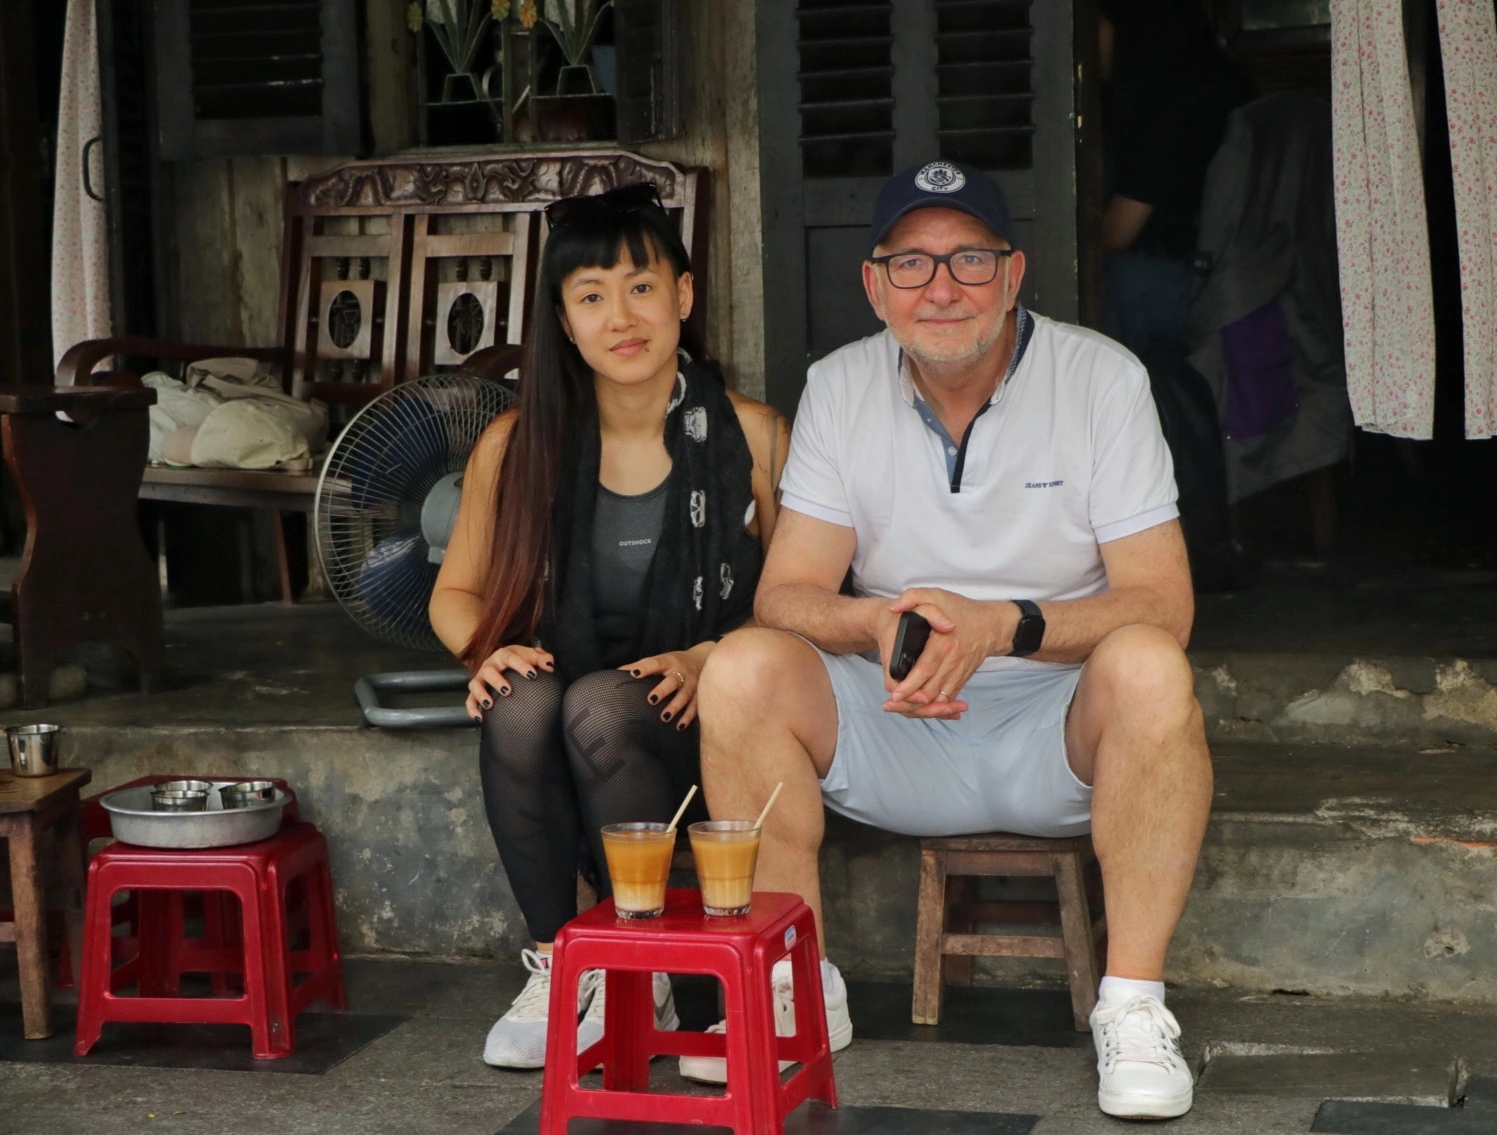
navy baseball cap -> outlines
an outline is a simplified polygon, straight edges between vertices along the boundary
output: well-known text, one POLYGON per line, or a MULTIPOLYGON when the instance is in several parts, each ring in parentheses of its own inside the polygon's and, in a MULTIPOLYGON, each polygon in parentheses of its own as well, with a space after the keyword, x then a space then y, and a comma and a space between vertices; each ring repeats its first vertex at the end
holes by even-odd
POLYGON ((1011 246, 1017 248, 1013 223, 1003 192, 994 179, 985 173, 963 163, 938 160, 913 166, 892 177, 883 187, 878 197, 870 230, 870 252, 880 243, 901 217, 919 208, 942 207, 963 211, 981 221, 1011 246))

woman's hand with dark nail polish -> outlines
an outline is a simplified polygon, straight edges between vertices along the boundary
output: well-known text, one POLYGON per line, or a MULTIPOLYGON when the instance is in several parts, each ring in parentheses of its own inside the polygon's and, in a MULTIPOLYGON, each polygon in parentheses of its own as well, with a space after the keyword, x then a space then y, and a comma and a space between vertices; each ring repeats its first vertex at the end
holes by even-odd
POLYGON ((485 709, 492 709, 493 703, 491 699, 486 699, 481 703, 485 709))
POLYGON ((527 678, 534 679, 538 676, 535 670, 528 670, 527 673, 527 678))
POLYGON ((672 718, 671 712, 667 710, 661 714, 663 721, 669 722, 672 718))
POLYGON ((511 693, 511 687, 507 686, 500 687, 499 693, 504 696, 509 696, 511 693))

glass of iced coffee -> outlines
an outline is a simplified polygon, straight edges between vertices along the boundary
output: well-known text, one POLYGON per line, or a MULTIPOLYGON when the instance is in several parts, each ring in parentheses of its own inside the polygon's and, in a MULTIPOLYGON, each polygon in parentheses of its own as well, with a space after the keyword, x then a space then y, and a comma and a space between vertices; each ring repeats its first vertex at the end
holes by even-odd
POLYGON ((689 826, 688 831, 696 863, 705 913, 714 916, 737 916, 747 914, 750 908, 760 833, 754 822, 747 820, 722 820, 695 823, 689 826))
POLYGON ((664 823, 624 823, 603 826, 601 831, 616 911, 621 919, 638 919, 658 917, 664 909, 668 879, 675 841, 673 831, 664 823))

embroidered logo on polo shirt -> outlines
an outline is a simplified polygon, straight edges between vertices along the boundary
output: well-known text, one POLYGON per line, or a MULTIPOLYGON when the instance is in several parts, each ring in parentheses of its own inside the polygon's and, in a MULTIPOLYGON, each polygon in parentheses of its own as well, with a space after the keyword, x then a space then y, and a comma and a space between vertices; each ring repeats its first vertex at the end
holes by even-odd
POLYGON ((961 170, 949 162, 938 161, 927 164, 916 173, 914 180, 916 187, 927 193, 950 193, 958 191, 965 185, 966 179, 961 170))
POLYGON ((1024 487, 1027 489, 1040 489, 1058 487, 1063 486, 1064 480, 1053 480, 1051 481, 1034 481, 1026 482, 1024 487))

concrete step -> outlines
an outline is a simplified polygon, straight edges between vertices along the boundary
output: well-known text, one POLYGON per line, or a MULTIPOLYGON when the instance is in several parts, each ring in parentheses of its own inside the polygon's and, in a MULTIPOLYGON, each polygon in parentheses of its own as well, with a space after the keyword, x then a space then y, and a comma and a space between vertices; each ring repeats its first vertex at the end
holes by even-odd
POLYGON ((1452 746, 1497 746, 1497 659, 1337 653, 1271 653, 1237 650, 1191 650, 1197 691, 1213 741, 1248 741, 1398 746, 1413 749, 1452 746))
POLYGON ((1251 989, 1332 994, 1352 993, 1497 1002, 1497 753, 1489 749, 1436 752, 1298 745, 1215 744, 1218 799, 1189 905, 1171 956, 1171 971, 1182 980, 1251 989))
MULTIPOLYGON (((1497 748, 1420 751, 1407 748, 1217 742, 1217 800, 1194 890, 1170 959, 1170 979, 1183 985, 1497 1002, 1497 748)), ((355 953, 509 956, 525 942, 524 928, 485 826, 471 731, 379 732, 354 726, 175 724, 140 719, 70 725, 64 739, 66 761, 91 767, 101 788, 150 772, 280 776, 301 790, 306 813, 330 838, 344 947, 355 953)), ((852 973, 870 977, 907 976, 911 960, 918 859, 915 841, 862 827, 830 816, 823 876, 831 954, 852 973)), ((1053 982, 1063 976, 1056 965, 1040 962, 989 966, 982 971, 991 980, 1053 982)))
MULTIPOLYGON (((1497 1001, 1497 663, 1463 651, 1474 644, 1409 635, 1449 652, 1438 658, 1413 656, 1396 634, 1314 654, 1308 642, 1291 642, 1302 653, 1268 654, 1218 628, 1194 658, 1217 759, 1217 804, 1195 889, 1170 960, 1170 978, 1186 985, 1497 1001)), ((511 956, 525 941, 524 928, 484 822, 473 730, 383 732, 362 728, 351 684, 366 671, 448 665, 448 661, 376 643, 336 607, 266 607, 172 612, 168 618, 165 690, 148 698, 129 692, 88 698, 38 712, 6 711, 5 722, 48 719, 64 724, 63 760, 92 769, 99 789, 148 773, 172 772, 284 777, 301 791, 307 815, 328 833, 333 856, 343 942, 350 952, 511 956)), ((823 874, 832 953, 851 973, 874 977, 909 974, 918 868, 915 842, 831 818, 823 874)), ((1056 981, 1061 972, 1037 967, 984 970, 989 978, 1056 981)))
MULTIPOLYGON (((1168 978, 1185 985, 1317 994, 1355 994, 1497 1003, 1497 749, 1421 753, 1408 750, 1330 746, 1218 743, 1213 746, 1217 776, 1215 808, 1189 903, 1171 952, 1168 978)), ((915 857, 910 842, 837 821, 823 878, 828 894, 828 934, 859 968, 907 967, 916 880, 915 857)), ((1058 964, 996 961, 982 963, 990 980, 1025 981, 1060 977, 1058 964)), ((1010 886, 987 897, 1029 898, 1026 887, 1010 886)))

